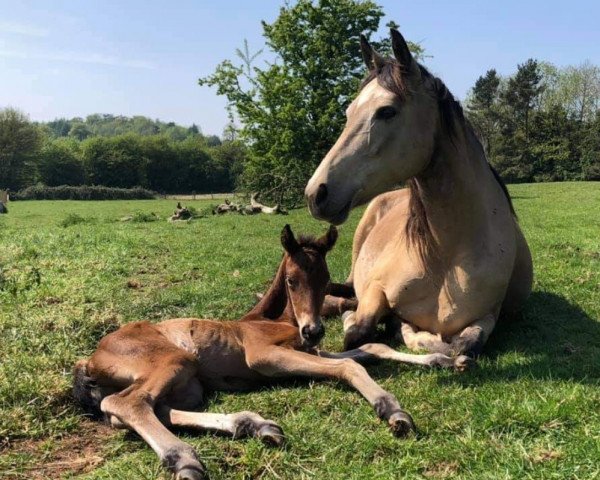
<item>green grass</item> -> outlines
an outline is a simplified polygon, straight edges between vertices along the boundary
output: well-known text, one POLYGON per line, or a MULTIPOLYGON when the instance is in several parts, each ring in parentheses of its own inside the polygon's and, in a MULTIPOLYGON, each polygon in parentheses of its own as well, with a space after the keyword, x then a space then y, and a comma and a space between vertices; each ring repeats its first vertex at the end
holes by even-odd
MULTIPOLYGON (((536 273, 534 291, 521 320, 501 325, 492 337, 478 369, 462 374, 389 364, 370 368, 374 377, 398 397, 417 423, 419 436, 404 441, 393 438, 360 395, 337 382, 297 381, 246 394, 214 394, 207 405, 209 411, 227 412, 251 409, 282 424, 289 441, 285 449, 269 449, 256 440, 234 440, 207 434, 179 434, 196 448, 214 478, 354 479, 431 478, 490 479, 600 479, 600 183, 571 183, 511 186, 516 208, 533 253, 536 273)), ((9 215, 0 217, 0 477, 30 478, 61 444, 61 438, 76 434, 85 439, 82 416, 70 400, 71 365, 79 358, 90 355, 100 337, 121 324, 140 319, 158 320, 181 315, 226 319, 238 318, 253 305, 253 293, 264 290, 280 261, 279 231, 289 221, 296 232, 320 233, 326 230, 302 209, 285 216, 210 216, 187 223, 148 222, 119 222, 123 216, 155 213, 164 219, 174 210, 174 200, 97 202, 53 201, 11 203, 9 215), (48 439, 35 449, 18 448, 24 440, 48 439)), ((79 478, 95 479, 168 478, 152 451, 133 435, 116 431, 97 448, 104 462, 79 478)), ((342 281, 349 271, 352 234, 362 212, 357 211, 341 229, 340 240, 329 259, 333 280, 342 281)), ((342 332, 339 319, 329 320, 325 346, 333 350, 341 348, 342 332)), ((197 200, 188 203, 201 211, 211 203, 197 200)))

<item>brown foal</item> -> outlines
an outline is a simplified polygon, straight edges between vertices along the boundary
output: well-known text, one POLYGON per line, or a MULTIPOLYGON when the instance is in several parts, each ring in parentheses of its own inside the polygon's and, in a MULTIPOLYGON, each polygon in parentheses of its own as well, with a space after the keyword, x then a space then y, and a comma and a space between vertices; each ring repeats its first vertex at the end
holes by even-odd
POLYGON ((402 436, 415 428, 411 417, 402 410, 396 398, 377 384, 357 361, 381 358, 426 365, 453 366, 454 360, 441 354, 413 355, 400 353, 384 345, 372 344, 341 354, 323 352, 316 349, 324 333, 320 312, 329 282, 329 274, 324 255, 335 245, 338 231, 333 227, 320 239, 301 237, 297 240, 287 224, 280 235, 285 252, 273 283, 260 302, 239 321, 216 321, 188 318, 167 320, 157 324, 138 322, 128 324, 103 338, 91 358, 77 362, 74 372, 74 394, 83 406, 95 413, 103 412, 114 427, 132 429, 144 439, 179 480, 195 480, 207 478, 206 470, 193 449, 170 432, 168 427, 183 427, 228 433, 236 437, 255 436, 270 444, 280 445, 284 438, 282 430, 277 424, 252 412, 222 414, 191 411, 201 403, 204 390, 243 390, 258 386, 275 377, 333 378, 345 381, 361 393, 388 424, 395 435, 402 436))

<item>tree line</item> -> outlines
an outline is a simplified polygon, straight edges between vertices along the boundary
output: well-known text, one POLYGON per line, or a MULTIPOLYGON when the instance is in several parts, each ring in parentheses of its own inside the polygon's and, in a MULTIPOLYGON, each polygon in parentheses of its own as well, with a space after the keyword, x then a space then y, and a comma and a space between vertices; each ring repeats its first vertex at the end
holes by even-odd
POLYGON ((200 193, 232 191, 245 154, 245 146, 233 138, 222 141, 216 136, 203 136, 195 125, 189 128, 140 117, 127 117, 107 115, 91 115, 84 119, 60 119, 46 123, 31 123, 23 113, 11 108, 0 109, 0 188, 15 191, 39 183, 48 186, 71 185, 100 185, 109 187, 130 188, 138 186, 165 193, 195 192, 200 193))
POLYGON ((584 180, 600 180, 600 68, 587 62, 579 66, 557 67, 549 63, 530 59, 517 67, 517 71, 512 76, 502 77, 493 68, 478 78, 466 102, 468 116, 480 137, 490 161, 507 182, 530 182, 584 180))

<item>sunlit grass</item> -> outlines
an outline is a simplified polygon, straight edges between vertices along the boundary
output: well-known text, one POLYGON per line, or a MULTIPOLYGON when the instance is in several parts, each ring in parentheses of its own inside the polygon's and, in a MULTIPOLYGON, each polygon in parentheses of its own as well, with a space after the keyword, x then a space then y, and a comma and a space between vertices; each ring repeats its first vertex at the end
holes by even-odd
MULTIPOLYGON (((209 435, 180 434, 195 447, 211 471, 211 478, 290 478, 338 479, 403 478, 520 479, 525 478, 588 479, 600 477, 600 183, 511 185, 517 211, 533 252, 535 265, 535 289, 521 320, 498 327, 477 370, 462 374, 386 364, 371 368, 372 373, 412 414, 420 430, 416 439, 395 440, 358 394, 335 382, 294 382, 247 394, 215 394, 206 407, 211 411, 254 410, 282 424, 290 442, 283 450, 265 448, 256 440, 237 440, 209 435)), ((92 202, 11 202, 9 215, 0 216, 0 445, 0 474, 28 478, 47 458, 37 451, 26 454, 13 450, 19 439, 51 439, 47 451, 65 434, 78 431, 83 422, 69 395, 71 366, 77 359, 89 355, 102 335, 123 323, 140 319, 158 320, 182 315, 226 319, 238 318, 254 304, 253 293, 264 290, 280 261, 279 231, 288 222, 296 232, 321 233, 326 227, 310 218, 306 210, 293 211, 289 216, 230 216, 200 218, 188 223, 167 223, 176 202, 164 200, 92 202), (130 214, 138 221, 119 221, 130 214), (148 221, 153 213, 162 220, 148 221)), ((103 462, 84 478, 168 478, 152 451, 133 436, 117 431, 101 447, 103 462)), ((356 211, 341 229, 340 241, 328 259, 334 280, 344 280, 349 270, 352 235, 361 212, 356 211)), ((325 347, 339 350, 342 336, 339 318, 329 321, 325 347)), ((203 212, 211 202, 195 201, 188 204, 203 212)))

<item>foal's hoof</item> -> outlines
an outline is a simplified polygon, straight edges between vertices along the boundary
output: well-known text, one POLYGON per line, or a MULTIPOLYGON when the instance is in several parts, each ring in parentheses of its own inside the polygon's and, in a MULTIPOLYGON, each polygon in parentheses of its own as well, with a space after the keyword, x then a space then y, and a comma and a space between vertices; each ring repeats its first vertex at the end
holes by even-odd
POLYGON ((468 356, 464 355, 459 355, 461 356, 456 357, 454 361, 454 367, 456 371, 460 372, 464 372, 476 366, 476 361, 472 358, 468 356))
POLYGON ((204 468, 200 469, 196 467, 185 467, 179 471, 175 476, 175 480, 209 480, 209 476, 207 472, 204 468))
POLYGON ((404 437, 408 435, 412 432, 416 432, 416 428, 414 423, 410 415, 402 410, 391 415, 388 421, 391 430, 394 436, 399 437, 404 437))
POLYGON ((258 436, 262 442, 269 446, 276 447, 281 447, 285 442, 285 437, 283 431, 279 426, 272 424, 266 424, 261 427, 258 432, 258 436))

